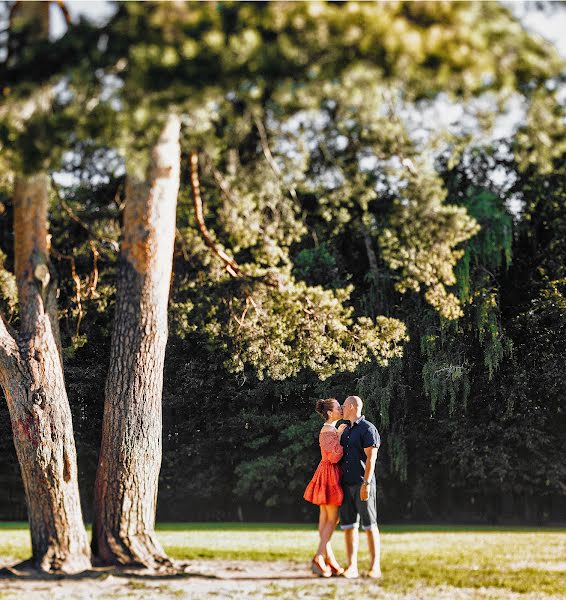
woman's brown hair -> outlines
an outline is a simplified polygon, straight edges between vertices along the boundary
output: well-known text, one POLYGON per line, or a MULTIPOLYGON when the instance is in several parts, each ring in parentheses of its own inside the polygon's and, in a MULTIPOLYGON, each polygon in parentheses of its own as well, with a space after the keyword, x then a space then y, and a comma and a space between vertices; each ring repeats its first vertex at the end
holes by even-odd
POLYGON ((317 400, 315 407, 315 411, 319 414, 326 420, 328 417, 328 411, 332 411, 334 407, 333 406, 334 402, 338 401, 334 398, 329 398, 327 399, 321 399, 317 400))

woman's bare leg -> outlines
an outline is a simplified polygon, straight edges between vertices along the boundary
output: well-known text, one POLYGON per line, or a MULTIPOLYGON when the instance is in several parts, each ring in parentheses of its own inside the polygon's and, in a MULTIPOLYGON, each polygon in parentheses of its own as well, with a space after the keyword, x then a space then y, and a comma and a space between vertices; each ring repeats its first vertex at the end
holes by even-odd
POLYGON ((340 567, 339 566, 336 558, 333 552, 330 541, 329 543, 328 541, 326 548, 326 556, 325 556, 327 564, 331 565, 336 568, 340 567))
POLYGON ((316 553, 316 557, 320 556, 324 559, 326 551, 326 545, 328 541, 328 516, 329 518, 328 509, 328 505, 320 505, 319 530, 319 545, 316 553))
POLYGON ((322 532, 326 523, 326 506, 324 505, 320 505, 319 508, 320 509, 319 514, 319 522, 318 524, 319 540, 322 535, 322 532))
POLYGON ((325 576, 329 576, 331 572, 325 561, 325 550, 328 539, 328 528, 327 524, 328 520, 327 507, 326 505, 320 505, 319 528, 319 544, 313 562, 317 564, 321 572, 326 573, 325 576))
POLYGON ((338 506, 327 506, 328 526, 329 533, 328 537, 328 541, 326 545, 326 555, 325 555, 327 564, 332 565, 336 569, 340 570, 340 566, 333 552, 331 545, 331 538, 335 530, 336 526, 338 522, 338 506))

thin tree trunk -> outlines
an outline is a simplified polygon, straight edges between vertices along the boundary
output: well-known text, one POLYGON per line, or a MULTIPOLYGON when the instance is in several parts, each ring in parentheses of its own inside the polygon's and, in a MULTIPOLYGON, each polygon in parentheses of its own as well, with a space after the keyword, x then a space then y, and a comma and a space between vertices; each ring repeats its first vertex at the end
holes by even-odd
POLYGON ((90 551, 81 511, 78 484, 76 457, 71 414, 64 382, 56 307, 56 287, 48 256, 47 220, 48 176, 40 174, 29 178, 19 178, 16 183, 14 199, 15 262, 20 310, 20 330, 18 335, 12 334, 0 318, 0 381, 8 403, 15 447, 20 465, 25 492, 31 533, 33 566, 41 570, 70 573, 78 572, 90 568, 90 551))
POLYGON ((361 218, 360 224, 360 228, 363 236, 370 269, 370 272, 374 282, 377 285, 379 277, 379 272, 377 260, 375 252, 373 248, 371 236, 367 226, 361 218))
POLYGON ((171 275, 180 164, 180 120, 171 114, 153 153, 147 180, 142 182, 128 181, 115 316, 113 328, 109 371, 106 384, 101 450, 96 478, 92 550, 99 563, 155 568, 170 563, 154 532, 157 492, 162 450, 162 394, 164 355, 167 338, 167 306, 171 275))

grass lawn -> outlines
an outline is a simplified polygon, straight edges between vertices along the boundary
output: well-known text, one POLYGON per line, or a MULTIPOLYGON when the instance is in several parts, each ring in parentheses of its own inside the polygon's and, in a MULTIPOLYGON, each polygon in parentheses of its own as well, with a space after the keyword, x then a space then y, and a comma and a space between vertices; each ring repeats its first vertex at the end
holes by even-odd
MULTIPOLYGON (((382 562, 384 577, 380 587, 385 590, 407 591, 414 587, 493 588, 517 593, 566 595, 566 529, 543 529, 442 526, 387 526, 382 528, 382 562)), ((281 524, 185 523, 181 524, 161 524, 158 528, 158 536, 171 557, 187 560, 193 559, 284 560, 308 563, 316 546, 317 534, 314 526, 281 524)), ((1 523, 0 528, 0 555, 22 559, 28 557, 30 552, 29 535, 26 523, 1 523)), ((345 556, 342 532, 337 532, 333 543, 339 560, 345 556)), ((367 557, 364 538, 361 533, 361 567, 364 568, 367 557)))

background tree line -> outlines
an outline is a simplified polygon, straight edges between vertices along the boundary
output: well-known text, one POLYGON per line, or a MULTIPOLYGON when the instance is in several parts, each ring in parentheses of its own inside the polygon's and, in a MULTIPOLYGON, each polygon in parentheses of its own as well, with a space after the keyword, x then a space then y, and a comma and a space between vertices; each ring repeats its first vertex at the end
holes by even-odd
MULTIPOLYGON (((89 519, 100 445, 110 342, 121 270, 118 252, 125 205, 133 206, 126 182, 143 175, 169 114, 180 114, 180 173, 163 392, 163 459, 157 516, 164 519, 311 519, 300 497, 317 458, 315 398, 359 393, 383 437, 378 473, 383 519, 553 520, 563 518, 564 455, 564 139, 562 63, 549 46, 527 34, 503 7, 490 3, 425 4, 243 4, 125 3, 104 28, 78 22, 60 41, 30 40, 24 29, 11 36, 3 70, 0 291, 5 322, 22 327, 22 294, 14 278, 14 175, 47 171, 56 174, 49 198, 52 259, 60 278, 59 308, 66 388, 72 413, 83 511, 89 519), (510 98, 519 96, 527 108, 520 127, 505 139, 494 139, 491 130, 510 98), (458 122, 441 126, 425 117, 437 105, 462 108, 458 122)), ((25 517, 20 475, 5 416, 2 466, 3 518, 25 517)), ((134 412, 135 397, 123 405, 134 412)))

